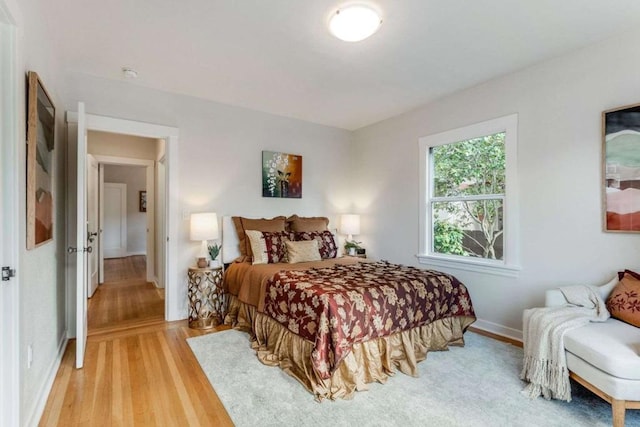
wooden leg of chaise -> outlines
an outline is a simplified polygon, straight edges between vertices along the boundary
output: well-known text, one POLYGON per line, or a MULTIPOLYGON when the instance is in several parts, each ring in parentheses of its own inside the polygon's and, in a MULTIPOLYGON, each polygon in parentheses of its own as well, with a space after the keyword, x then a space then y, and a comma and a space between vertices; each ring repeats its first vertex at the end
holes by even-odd
POLYGON ((625 400, 620 400, 612 399, 611 402, 612 406, 613 422, 613 427, 624 427, 625 421, 625 400))

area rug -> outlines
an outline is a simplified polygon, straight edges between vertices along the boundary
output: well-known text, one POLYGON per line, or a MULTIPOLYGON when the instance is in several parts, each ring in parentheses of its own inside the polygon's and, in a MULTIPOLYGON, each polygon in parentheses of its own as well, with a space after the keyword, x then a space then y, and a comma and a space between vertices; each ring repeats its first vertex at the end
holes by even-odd
MULTIPOLYGON (((280 369, 261 364, 250 347, 248 335, 238 331, 228 330, 188 339, 189 344, 212 385, 236 426, 393 426, 608 426, 612 425, 611 406, 577 384, 572 382, 573 401, 569 403, 542 399, 530 400, 520 393, 525 384, 519 378, 523 355, 520 348, 469 332, 465 334, 466 347, 452 347, 450 351, 429 353, 427 359, 419 364, 419 379, 398 373, 383 384, 372 384, 370 390, 357 393, 353 400, 345 400, 316 402, 303 386, 280 369)), ((640 425, 640 410, 627 410, 626 426, 640 425)))

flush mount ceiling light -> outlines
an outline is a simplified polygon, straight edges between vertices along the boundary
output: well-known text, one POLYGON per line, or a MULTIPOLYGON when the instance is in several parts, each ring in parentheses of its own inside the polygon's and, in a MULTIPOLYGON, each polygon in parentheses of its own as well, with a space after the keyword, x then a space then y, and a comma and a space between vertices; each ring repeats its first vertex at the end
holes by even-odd
POLYGON ((336 37, 344 41, 351 42, 357 42, 366 39, 377 31, 381 25, 382 21, 377 11, 370 7, 365 5, 352 5, 337 10, 330 19, 329 24, 330 32, 336 37))
POLYGON ((122 70, 122 72, 125 78, 130 79, 136 79, 138 75, 138 72, 135 70, 129 67, 123 67, 122 70))

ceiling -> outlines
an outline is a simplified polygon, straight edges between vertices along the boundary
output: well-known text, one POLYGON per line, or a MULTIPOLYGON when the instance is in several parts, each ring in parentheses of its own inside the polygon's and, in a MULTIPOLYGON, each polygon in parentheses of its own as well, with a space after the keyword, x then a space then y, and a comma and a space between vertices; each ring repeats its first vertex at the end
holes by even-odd
POLYGON ((123 79, 121 68, 128 65, 140 73, 135 84, 341 128, 353 130, 416 108, 443 96, 596 42, 636 27, 640 22, 640 0, 364 0, 381 10, 384 22, 378 33, 359 43, 345 43, 331 36, 327 29, 329 15, 344 2, 325 0, 59 0, 40 0, 50 22, 56 23, 51 35, 67 70, 110 79, 123 79))

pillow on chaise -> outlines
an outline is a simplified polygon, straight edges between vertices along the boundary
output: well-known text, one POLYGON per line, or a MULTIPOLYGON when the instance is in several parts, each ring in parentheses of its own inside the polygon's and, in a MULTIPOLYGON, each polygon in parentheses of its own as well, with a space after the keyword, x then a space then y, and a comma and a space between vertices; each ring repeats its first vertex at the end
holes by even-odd
POLYGON ((613 317, 640 328, 640 279, 636 277, 629 272, 625 272, 619 283, 613 289, 606 301, 606 305, 612 317, 613 317))

